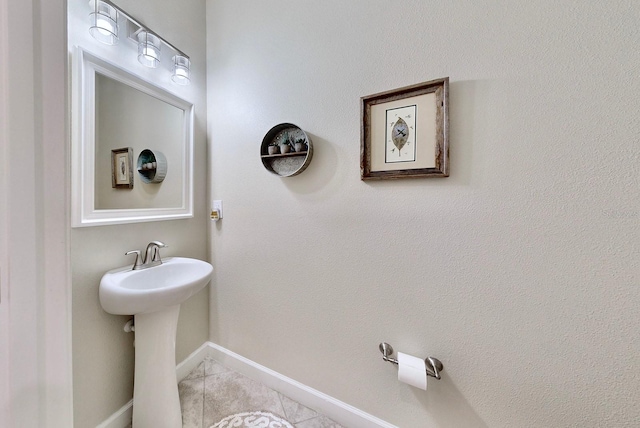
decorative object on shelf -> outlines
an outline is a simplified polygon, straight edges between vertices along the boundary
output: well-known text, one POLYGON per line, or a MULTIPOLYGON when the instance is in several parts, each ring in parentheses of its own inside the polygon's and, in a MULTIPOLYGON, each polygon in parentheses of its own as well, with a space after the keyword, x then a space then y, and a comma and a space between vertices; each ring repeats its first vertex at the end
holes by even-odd
POLYGON ((112 188, 128 189, 132 189, 134 184, 133 175, 133 149, 129 147, 112 150, 111 162, 112 184, 112 188))
POLYGON ((302 152, 307 150, 307 148, 306 143, 304 139, 297 139, 293 145, 295 151, 298 152, 302 152))
POLYGON ((156 151, 152 151, 148 149, 144 149, 137 158, 137 168, 141 178, 144 183, 160 183, 165 179, 167 172, 167 161, 165 156, 162 152, 156 151))
POLYGON ((307 134, 299 127, 290 123, 282 123, 275 126, 269 130, 263 139, 260 151, 261 157, 263 164, 268 171, 276 175, 283 177, 289 177, 297 175, 304 171, 308 166, 311 161, 313 153, 313 148, 311 140, 307 134), (280 152, 276 151, 279 146, 280 152))
POLYGON ((282 135, 280 137, 279 146, 280 152, 281 154, 285 154, 290 152, 292 147, 291 145, 289 132, 288 131, 284 131, 282 135))
POLYGON ((449 176, 449 139, 448 94, 449 78, 447 77, 368 96, 361 98, 361 180, 394 178, 445 177, 449 176))
POLYGON ((162 59, 161 54, 161 46, 165 45, 172 53, 170 70, 172 70, 172 80, 178 85, 188 85, 190 81, 190 60, 188 56, 154 32, 144 26, 109 0, 91 0, 94 10, 90 15, 90 34, 97 40, 108 45, 114 45, 118 43, 121 28, 138 46, 138 59, 141 64, 151 68, 157 68, 162 59))

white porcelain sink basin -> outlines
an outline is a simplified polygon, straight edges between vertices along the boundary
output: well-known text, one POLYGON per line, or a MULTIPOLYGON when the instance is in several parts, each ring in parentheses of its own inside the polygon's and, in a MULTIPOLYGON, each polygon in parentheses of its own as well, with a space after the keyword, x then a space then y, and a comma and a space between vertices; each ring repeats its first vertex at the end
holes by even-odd
POLYGON ((211 264, 195 259, 175 257, 164 259, 161 265, 133 271, 132 266, 111 270, 102 277, 99 289, 100 302, 105 311, 117 315, 133 315, 135 326, 135 363, 132 426, 136 428, 156 427, 171 428, 182 428, 182 416, 176 377, 175 346, 178 317, 181 303, 205 287, 211 278, 213 270, 211 264))
POLYGON ((204 261, 188 258, 175 257, 164 259, 162 265, 139 270, 132 270, 131 266, 112 270, 106 273, 102 278, 99 289, 100 302, 104 310, 109 313, 119 315, 134 315, 159 311, 174 305, 178 305, 202 289, 209 281, 212 275, 213 269, 212 265, 204 261))

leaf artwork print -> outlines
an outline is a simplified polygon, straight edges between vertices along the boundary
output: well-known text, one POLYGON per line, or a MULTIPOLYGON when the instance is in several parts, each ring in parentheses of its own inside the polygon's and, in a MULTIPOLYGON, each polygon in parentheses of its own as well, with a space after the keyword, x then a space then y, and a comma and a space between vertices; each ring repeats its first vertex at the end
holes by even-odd
POLYGON ((416 123, 417 105, 411 105, 403 107, 390 109, 386 110, 385 155, 385 163, 408 162, 414 162, 416 159, 416 140, 417 136, 416 129, 416 123))

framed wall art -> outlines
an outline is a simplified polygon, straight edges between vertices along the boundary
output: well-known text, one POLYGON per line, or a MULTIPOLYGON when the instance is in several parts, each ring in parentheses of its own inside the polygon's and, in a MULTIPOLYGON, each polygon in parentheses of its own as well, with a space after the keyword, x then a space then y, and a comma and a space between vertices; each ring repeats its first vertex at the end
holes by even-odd
POLYGON ((112 187, 114 188, 133 189, 133 149, 129 146, 128 148, 124 148, 112 150, 111 168, 112 174, 112 187))
POLYGON ((448 153, 449 144, 448 119, 448 90, 449 78, 447 77, 368 96, 361 98, 361 180, 430 177, 445 177, 449 176, 448 153))

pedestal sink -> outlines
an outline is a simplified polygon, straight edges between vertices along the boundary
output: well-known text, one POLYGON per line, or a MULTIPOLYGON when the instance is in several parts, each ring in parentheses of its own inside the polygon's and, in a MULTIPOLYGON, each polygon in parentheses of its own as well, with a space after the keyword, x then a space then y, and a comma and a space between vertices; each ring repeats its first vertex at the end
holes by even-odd
POLYGON ((212 276, 213 268, 208 262, 187 258, 174 257, 165 259, 161 265, 139 270, 132 270, 131 266, 108 271, 102 278, 99 290, 100 302, 106 312, 119 315, 133 315, 135 326, 135 362, 133 416, 133 428, 157 427, 182 428, 182 420, 176 376, 175 347, 176 330, 180 304, 206 286, 212 276))

